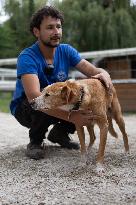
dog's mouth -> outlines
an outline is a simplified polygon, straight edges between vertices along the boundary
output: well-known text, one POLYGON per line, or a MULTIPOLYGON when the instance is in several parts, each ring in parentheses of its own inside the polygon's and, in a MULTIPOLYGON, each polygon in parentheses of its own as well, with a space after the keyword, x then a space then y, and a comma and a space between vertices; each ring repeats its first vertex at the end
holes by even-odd
POLYGON ((43 104, 38 104, 33 100, 30 104, 30 105, 34 110, 38 110, 42 109, 47 110, 50 108, 48 107, 43 104))
POLYGON ((35 110, 40 110, 44 109, 45 110, 49 110, 49 108, 44 106, 37 106, 33 105, 35 106, 31 105, 31 107, 35 110))

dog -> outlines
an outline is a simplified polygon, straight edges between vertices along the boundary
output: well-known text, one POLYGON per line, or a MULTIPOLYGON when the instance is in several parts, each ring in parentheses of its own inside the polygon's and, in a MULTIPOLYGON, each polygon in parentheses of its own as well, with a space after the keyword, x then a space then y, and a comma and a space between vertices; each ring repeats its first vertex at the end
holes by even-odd
POLYGON ((103 164, 104 160, 104 154, 108 130, 111 135, 117 138, 118 136, 113 127, 112 119, 114 119, 118 125, 122 134, 124 143, 125 151, 128 152, 129 150, 128 139, 122 114, 121 109, 114 85, 112 91, 112 95, 109 94, 104 84, 99 81, 101 80, 95 79, 83 79, 81 80, 68 80, 64 82, 58 82, 48 86, 43 89, 42 95, 34 99, 33 98, 32 107, 35 109, 53 109, 60 108, 69 111, 69 117, 73 110, 86 110, 90 109, 95 117, 90 124, 86 126, 90 136, 90 141, 87 150, 85 144, 85 138, 84 127, 80 127, 79 125, 76 125, 76 128, 80 143, 81 157, 83 161, 87 162, 87 155, 90 151, 93 144, 96 138, 94 131, 94 125, 97 124, 100 130, 100 140, 98 152, 97 157, 97 168, 98 172, 103 172, 104 170, 103 164))

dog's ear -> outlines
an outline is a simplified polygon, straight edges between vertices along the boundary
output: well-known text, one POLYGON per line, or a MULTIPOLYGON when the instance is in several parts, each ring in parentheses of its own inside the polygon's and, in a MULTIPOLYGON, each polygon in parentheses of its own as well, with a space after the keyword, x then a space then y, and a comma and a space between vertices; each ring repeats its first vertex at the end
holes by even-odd
POLYGON ((61 96, 64 101, 65 99, 68 104, 71 100, 73 96, 73 92, 67 85, 63 87, 61 91, 61 96))

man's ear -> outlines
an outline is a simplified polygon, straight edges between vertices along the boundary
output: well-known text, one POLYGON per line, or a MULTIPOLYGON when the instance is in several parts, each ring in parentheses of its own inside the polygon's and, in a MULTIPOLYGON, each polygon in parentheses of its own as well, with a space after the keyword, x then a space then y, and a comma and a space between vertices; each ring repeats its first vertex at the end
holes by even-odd
POLYGON ((39 29, 35 27, 34 26, 33 31, 34 36, 38 38, 39 36, 39 29))
POLYGON ((71 100, 73 96, 74 95, 72 90, 67 86, 64 86, 61 91, 61 97, 64 101, 65 99, 68 104, 71 100))

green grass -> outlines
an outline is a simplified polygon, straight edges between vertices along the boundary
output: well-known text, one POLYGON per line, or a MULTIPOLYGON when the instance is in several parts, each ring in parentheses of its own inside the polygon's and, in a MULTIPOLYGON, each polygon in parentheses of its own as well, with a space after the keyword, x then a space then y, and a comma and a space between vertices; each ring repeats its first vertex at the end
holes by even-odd
POLYGON ((10 111, 9 106, 12 96, 12 95, 13 94, 9 93, 0 92, 0 112, 2 112, 9 113, 10 111))

